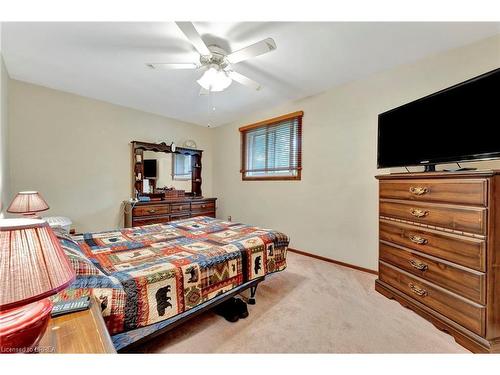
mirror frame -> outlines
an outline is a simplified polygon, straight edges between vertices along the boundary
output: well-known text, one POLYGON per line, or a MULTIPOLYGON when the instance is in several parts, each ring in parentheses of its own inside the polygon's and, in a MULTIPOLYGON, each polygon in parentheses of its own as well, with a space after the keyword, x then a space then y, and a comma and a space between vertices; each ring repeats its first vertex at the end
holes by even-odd
POLYGON ((171 146, 166 144, 165 142, 159 143, 153 143, 138 141, 132 141, 132 170, 133 184, 132 194, 134 198, 138 195, 143 195, 142 191, 144 172, 144 151, 152 151, 176 154, 191 155, 192 173, 192 189, 190 193, 186 193, 187 196, 202 197, 202 161, 201 163, 203 150, 180 147, 176 147, 174 153, 171 149, 171 146))

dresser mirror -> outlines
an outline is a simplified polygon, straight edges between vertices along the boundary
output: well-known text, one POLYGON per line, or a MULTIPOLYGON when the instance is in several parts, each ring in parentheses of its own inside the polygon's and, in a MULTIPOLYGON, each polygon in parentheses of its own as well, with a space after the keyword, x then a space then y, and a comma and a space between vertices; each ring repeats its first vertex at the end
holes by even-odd
POLYGON ((152 143, 132 141, 133 197, 146 196, 153 198, 165 199, 180 198, 184 195, 198 197, 202 197, 201 182, 201 175, 202 167, 201 162, 202 150, 193 149, 178 147, 174 147, 165 143, 152 143))
POLYGON ((148 179, 149 183, 143 184, 150 188, 142 193, 154 193, 155 189, 173 188, 186 191, 191 192, 192 186, 191 181, 192 177, 191 156, 182 154, 150 151, 144 151, 144 173, 143 180, 148 179))

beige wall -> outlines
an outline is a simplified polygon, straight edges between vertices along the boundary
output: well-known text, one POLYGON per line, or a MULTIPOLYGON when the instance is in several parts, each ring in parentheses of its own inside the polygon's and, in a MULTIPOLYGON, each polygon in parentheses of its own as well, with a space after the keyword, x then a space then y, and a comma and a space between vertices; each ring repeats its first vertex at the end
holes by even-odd
POLYGON ((8 206, 10 197, 9 196, 9 168, 7 146, 8 148, 7 139, 8 135, 7 134, 8 128, 7 124, 8 116, 8 86, 9 78, 3 60, 0 54, 0 99, 1 103, 0 108, 0 218, 8 206))
POLYGON ((8 116, 8 88, 9 78, 1 53, 1 23, 0 26, 0 218, 3 217, 4 213, 8 206, 10 197, 9 186, 9 168, 7 146, 7 132, 8 128, 7 124, 8 116))
MULTIPOLYGON (((232 215, 233 220, 256 224, 281 230, 291 236, 291 247, 371 269, 377 269, 377 184, 374 175, 389 172, 376 169, 377 114, 490 70, 500 67, 500 36, 437 55, 336 88, 321 94, 246 117, 235 123, 215 129, 214 170, 214 190, 219 198, 218 216, 222 218, 232 215), (301 182, 241 181, 240 170, 240 141, 238 127, 249 123, 303 109, 303 173, 301 182)), ((411 139, 402 136, 401 141, 411 143, 411 139)))
POLYGON ((175 120, 18 81, 11 80, 9 87, 9 151, 12 180, 11 191, 39 190, 51 208, 45 215, 70 217, 78 231, 93 231, 115 228, 123 225, 122 201, 131 197, 131 155, 130 142, 134 140, 156 142, 163 141, 181 144, 187 139, 194 139, 200 149, 206 150, 203 157, 203 195, 212 196, 212 133, 209 129, 175 120))

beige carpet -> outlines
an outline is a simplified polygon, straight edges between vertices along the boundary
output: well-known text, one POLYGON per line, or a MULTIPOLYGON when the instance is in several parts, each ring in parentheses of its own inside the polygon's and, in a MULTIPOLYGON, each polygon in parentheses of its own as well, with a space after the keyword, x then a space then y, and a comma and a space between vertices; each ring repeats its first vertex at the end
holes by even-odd
POLYGON ((271 275, 259 286, 257 293, 257 304, 249 307, 250 317, 232 324, 210 311, 147 343, 136 351, 146 353, 376 353, 468 353, 464 348, 455 343, 454 339, 414 313, 374 291, 375 276, 293 253, 288 253, 288 268, 283 272, 271 275))

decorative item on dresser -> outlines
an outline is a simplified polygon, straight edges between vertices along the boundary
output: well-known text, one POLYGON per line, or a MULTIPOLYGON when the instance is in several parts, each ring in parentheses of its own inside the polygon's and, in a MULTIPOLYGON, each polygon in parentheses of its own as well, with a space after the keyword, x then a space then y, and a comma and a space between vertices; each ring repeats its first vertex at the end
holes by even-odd
POLYGON ((446 172, 393 174, 376 176, 379 181, 379 276, 375 286, 376 290, 410 308, 431 322, 437 327, 451 334, 459 344, 474 352, 500 352, 500 229, 500 171, 446 172))
POLYGON ((216 198, 197 198, 186 197, 174 200, 169 200, 142 202, 135 202, 125 201, 125 227, 132 227, 157 223, 161 223, 193 217, 202 216, 216 217, 216 198))

